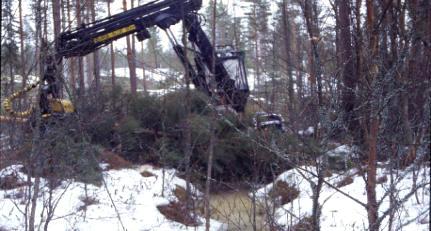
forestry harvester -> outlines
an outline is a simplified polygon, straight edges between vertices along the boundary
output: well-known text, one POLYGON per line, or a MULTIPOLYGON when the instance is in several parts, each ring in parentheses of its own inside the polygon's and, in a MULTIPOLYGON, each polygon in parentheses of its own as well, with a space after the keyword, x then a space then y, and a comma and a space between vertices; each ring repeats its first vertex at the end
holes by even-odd
POLYGON ((249 96, 249 89, 244 62, 244 52, 231 49, 216 50, 205 33, 201 26, 201 18, 197 12, 202 6, 202 0, 156 0, 129 10, 86 24, 82 24, 77 28, 63 32, 57 38, 54 54, 47 57, 44 64, 44 73, 40 81, 6 98, 3 102, 3 107, 10 116, 1 118, 1 120, 8 120, 12 117, 24 120, 33 113, 33 108, 20 112, 13 110, 13 100, 21 96, 41 84, 39 96, 39 109, 42 117, 49 117, 62 116, 75 111, 74 106, 69 100, 61 99, 59 74, 57 68, 63 58, 77 57, 89 54, 109 44, 114 41, 129 35, 135 35, 140 42, 151 37, 148 28, 157 26, 167 34, 175 52, 196 88, 211 97, 215 99, 217 105, 224 105, 233 109, 237 112, 243 112, 249 96), (188 40, 188 46, 180 45, 169 28, 182 21, 188 40), (210 87, 211 81, 216 85, 210 87))

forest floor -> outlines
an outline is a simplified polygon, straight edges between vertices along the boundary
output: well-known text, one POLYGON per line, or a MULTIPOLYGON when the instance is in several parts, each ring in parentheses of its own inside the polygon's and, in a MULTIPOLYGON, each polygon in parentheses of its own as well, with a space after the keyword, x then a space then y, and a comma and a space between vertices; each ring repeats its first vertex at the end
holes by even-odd
MULTIPOLYGON (((175 176, 175 171, 157 169, 150 166, 142 166, 137 168, 103 171, 104 183, 99 186, 73 181, 63 181, 60 186, 54 189, 52 196, 55 207, 54 215, 49 225, 49 230, 158 230, 162 231, 171 230, 205 230, 204 221, 200 216, 190 222, 195 223, 188 227, 180 222, 187 223, 188 216, 179 217, 180 223, 167 218, 174 212, 169 209, 175 208, 176 202, 180 202, 185 186, 185 181, 175 176)), ((23 184, 15 184, 9 189, 0 190, 0 228, 4 230, 24 230, 24 214, 26 201, 24 188, 27 176, 22 171, 22 165, 12 165, 0 171, 3 181, 9 177, 13 177, 23 184)), ((36 227, 43 226, 46 220, 46 209, 49 197, 48 181, 42 178, 41 183, 43 187, 37 200, 36 217, 36 227)), ((211 230, 220 230, 223 224, 214 220, 211 223, 211 230)), ((201 194, 193 188, 196 197, 201 194)), ((31 179, 33 185, 35 179, 31 179)))
MULTIPOLYGON (((160 169, 148 165, 117 169, 109 169, 108 164, 100 164, 104 168, 102 184, 98 185, 86 184, 73 180, 64 181, 52 191, 51 202, 55 209, 48 230, 184 230, 205 230, 205 221, 201 215, 193 215, 185 209, 186 181, 176 176, 176 171, 171 169, 160 169)), ((254 193, 243 188, 212 194, 211 202, 212 210, 211 230, 251 230, 254 224, 258 230, 270 230, 272 226, 284 231, 287 227, 301 226, 310 217, 312 209, 312 190, 310 182, 316 182, 314 175, 315 167, 303 166, 286 171, 278 176, 271 184, 263 185, 254 193)), ((319 200, 322 210, 320 221, 322 230, 365 230, 367 226, 367 213, 364 207, 352 199, 356 199, 362 203, 366 203, 366 195, 364 179, 356 168, 347 171, 331 172, 325 175, 325 181, 336 187, 334 188, 324 185, 319 200)), ((429 214, 430 204, 430 167, 428 162, 419 169, 407 168, 403 170, 393 170, 392 179, 397 190, 393 196, 396 201, 405 201, 395 214, 392 224, 393 230, 429 230, 430 226, 429 214), (404 200, 405 196, 411 193, 413 177, 417 177, 416 185, 422 187, 408 198, 404 200)), ((24 212, 29 201, 26 195, 28 188, 27 175, 23 173, 22 165, 12 165, 0 170, 0 230, 24 230, 24 212)), ((391 174, 384 168, 386 163, 379 163, 378 176, 377 198, 382 200, 379 211, 381 216, 390 206, 388 190, 390 188, 391 174)), ((37 199, 36 216, 36 226, 42 227, 46 221, 49 198, 48 180, 41 179, 41 190, 37 199)), ((192 186, 192 197, 197 210, 202 207, 202 193, 192 186)), ((389 222, 387 216, 382 222, 381 228, 387 231, 389 222)), ((35 183, 33 176, 30 182, 35 183)))
MULTIPOLYGON (((343 172, 334 172, 327 175, 324 180, 329 183, 323 185, 319 199, 319 203, 321 207, 321 215, 320 220, 321 230, 366 230, 368 226, 367 217, 367 211, 364 206, 367 201, 367 197, 364 176, 356 168, 343 172)), ((429 214, 430 210, 430 168, 429 163, 420 169, 407 168, 403 170, 393 170, 392 181, 395 188, 393 196, 394 200, 393 205, 401 205, 394 214, 392 228, 388 229, 389 221, 389 215, 384 218, 380 226, 381 230, 400 230, 423 231, 430 230, 429 214), (414 171, 417 178, 416 185, 418 189, 412 195, 414 171)), ((313 191, 310 182, 317 183, 317 178, 313 177, 316 173, 315 167, 303 166, 285 172, 277 177, 275 181, 258 190, 257 196, 262 203, 273 200, 274 185, 279 186, 282 181, 290 187, 296 188, 299 193, 287 203, 277 204, 274 214, 275 221, 284 229, 289 226, 300 225, 310 217, 313 205, 313 191)), ((377 169, 377 180, 378 184, 376 188, 378 202, 380 202, 379 212, 380 216, 389 210, 390 204, 389 190, 391 186, 391 175, 385 167, 385 163, 378 163, 382 167, 377 169)))

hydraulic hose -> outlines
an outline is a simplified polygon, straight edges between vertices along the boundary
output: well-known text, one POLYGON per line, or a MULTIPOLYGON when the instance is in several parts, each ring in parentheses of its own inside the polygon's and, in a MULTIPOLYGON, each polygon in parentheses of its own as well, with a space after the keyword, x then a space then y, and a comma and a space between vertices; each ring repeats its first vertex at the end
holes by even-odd
POLYGON ((37 87, 37 86, 40 82, 39 81, 35 83, 30 85, 19 91, 14 93, 10 96, 5 99, 2 103, 4 109, 6 113, 8 113, 10 116, 22 118, 29 117, 33 111, 33 109, 31 106, 29 109, 22 111, 15 111, 13 108, 13 100, 14 100, 20 97, 31 90, 37 87))

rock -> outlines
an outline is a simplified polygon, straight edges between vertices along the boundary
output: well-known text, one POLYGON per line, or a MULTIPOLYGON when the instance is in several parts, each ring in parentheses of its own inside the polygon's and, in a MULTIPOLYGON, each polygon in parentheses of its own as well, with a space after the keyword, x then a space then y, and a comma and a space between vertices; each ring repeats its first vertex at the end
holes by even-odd
POLYGON ((351 159, 353 151, 351 147, 347 145, 343 145, 329 151, 325 154, 325 156, 330 169, 337 170, 346 170, 350 168, 351 166, 351 159))

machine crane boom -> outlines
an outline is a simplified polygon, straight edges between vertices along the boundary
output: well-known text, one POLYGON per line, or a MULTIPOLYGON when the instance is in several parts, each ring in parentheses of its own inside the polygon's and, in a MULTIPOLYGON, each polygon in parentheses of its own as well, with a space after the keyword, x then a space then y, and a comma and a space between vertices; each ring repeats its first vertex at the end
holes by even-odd
MULTIPOLYGON (((81 24, 78 28, 62 32, 57 38, 55 50, 55 54, 46 58, 45 63, 45 71, 41 83, 43 85, 39 104, 43 115, 50 115, 54 113, 63 113, 73 111, 73 106, 60 98, 58 83, 58 75, 56 67, 62 58, 66 58, 87 55, 116 40, 129 35, 136 35, 138 40, 142 41, 151 37, 148 28, 156 26, 167 32, 171 26, 182 21, 184 27, 188 34, 188 39, 193 48, 191 54, 195 57, 193 62, 188 59, 190 55, 186 55, 189 48, 183 45, 176 43, 176 39, 170 38, 173 43, 173 48, 179 59, 184 66, 197 89, 210 96, 216 96, 217 104, 228 105, 238 112, 243 112, 249 95, 249 91, 244 64, 244 53, 232 49, 217 51, 202 28, 197 12, 202 6, 202 0, 156 0, 129 10, 86 24, 81 24), (216 83, 215 90, 209 87, 212 81, 216 83), (65 108, 57 106, 60 102, 65 108)), ((5 104, 11 115, 20 115, 24 114, 13 111, 11 101, 16 98, 18 93, 7 99, 5 104)))

